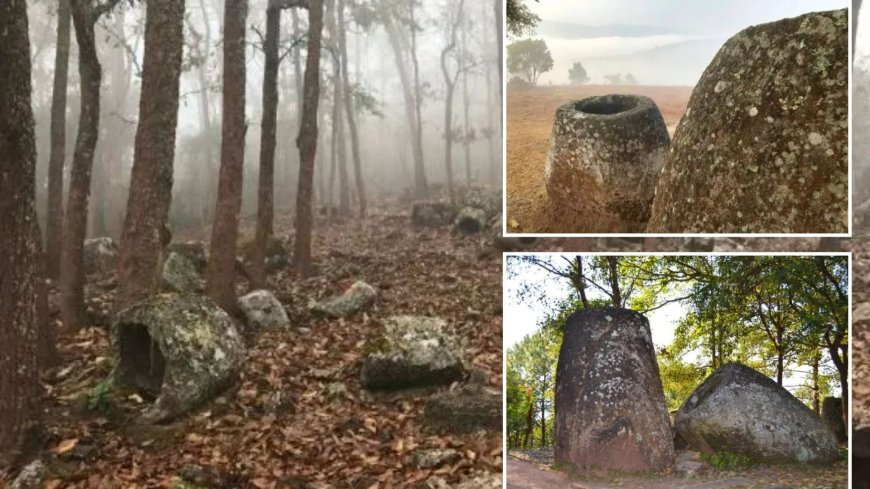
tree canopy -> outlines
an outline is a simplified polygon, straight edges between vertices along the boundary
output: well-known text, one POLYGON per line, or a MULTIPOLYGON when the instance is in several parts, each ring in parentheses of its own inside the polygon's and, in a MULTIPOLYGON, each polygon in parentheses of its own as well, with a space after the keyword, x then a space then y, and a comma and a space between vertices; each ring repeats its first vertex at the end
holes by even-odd
POLYGON ((554 64, 550 51, 543 39, 526 39, 514 42, 508 45, 508 49, 507 68, 509 73, 521 76, 531 85, 536 85, 541 74, 552 70, 554 64))
POLYGON ((563 329, 570 315, 585 308, 625 307, 648 315, 673 303, 683 311, 673 326, 673 339, 667 345, 658 345, 657 358, 669 409, 677 409, 706 376, 727 362, 739 362, 770 376, 818 412, 821 398, 836 395, 848 400, 848 259, 844 256, 604 256, 528 255, 508 257, 507 279, 511 295, 509 302, 543 304, 544 314, 538 330, 511 347, 507 352, 508 418, 508 446, 527 448, 552 439, 546 430, 553 427, 552 391, 555 379, 542 374, 548 371, 539 363, 549 357, 554 372, 563 329), (550 297, 555 283, 570 291, 566 297, 555 300, 550 297), (545 272, 546 280, 521 281, 525 274, 545 272), (786 379, 798 378, 802 383, 786 384, 786 379))

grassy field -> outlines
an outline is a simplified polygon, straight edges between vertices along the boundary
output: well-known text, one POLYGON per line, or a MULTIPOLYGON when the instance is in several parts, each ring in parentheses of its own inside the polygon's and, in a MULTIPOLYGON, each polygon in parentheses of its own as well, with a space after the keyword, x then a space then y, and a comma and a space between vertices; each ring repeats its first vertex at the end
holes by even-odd
POLYGON ((528 233, 584 232, 601 231, 589 229, 589 223, 576 213, 565 208, 550 208, 543 177, 550 135, 556 108, 568 102, 590 96, 616 93, 645 95, 653 99, 660 108, 671 135, 687 107, 692 87, 586 85, 576 86, 541 87, 530 90, 507 92, 507 186, 507 209, 508 231, 528 233))

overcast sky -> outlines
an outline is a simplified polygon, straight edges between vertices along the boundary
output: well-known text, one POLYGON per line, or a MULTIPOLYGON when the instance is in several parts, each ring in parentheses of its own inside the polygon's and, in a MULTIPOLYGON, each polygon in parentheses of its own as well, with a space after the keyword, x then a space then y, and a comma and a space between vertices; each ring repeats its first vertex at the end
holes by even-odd
POLYGON ((849 7, 849 2, 845 0, 678 0, 659 1, 639 0, 543 0, 537 1, 526 0, 527 5, 544 20, 567 22, 589 25, 618 24, 668 26, 706 36, 729 36, 751 25, 797 16, 808 12, 830 10, 849 7))

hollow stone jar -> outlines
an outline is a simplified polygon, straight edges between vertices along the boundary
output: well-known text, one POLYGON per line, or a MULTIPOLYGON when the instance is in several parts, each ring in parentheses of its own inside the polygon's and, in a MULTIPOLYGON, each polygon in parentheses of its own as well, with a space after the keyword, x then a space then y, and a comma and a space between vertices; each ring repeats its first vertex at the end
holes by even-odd
POLYGON ((635 95, 606 95, 586 98, 563 105, 556 112, 545 173, 546 186, 552 206, 564 205, 588 216, 588 227, 578 231, 643 231, 649 218, 657 179, 670 143, 666 125, 658 108, 651 98, 635 95))

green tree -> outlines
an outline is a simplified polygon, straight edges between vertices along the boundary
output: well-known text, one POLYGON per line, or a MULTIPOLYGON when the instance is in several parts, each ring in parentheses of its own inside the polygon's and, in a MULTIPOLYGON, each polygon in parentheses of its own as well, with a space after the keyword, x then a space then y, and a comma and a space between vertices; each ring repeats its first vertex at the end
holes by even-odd
POLYGON ((552 70, 553 66, 553 59, 544 39, 525 39, 508 44, 508 52, 507 67, 509 73, 521 76, 529 83, 536 86, 539 78, 541 74, 552 70))
POLYGON ((572 85, 581 85, 591 81, 585 69, 580 62, 576 62, 573 66, 569 71, 569 79, 572 85))
MULTIPOLYGON (((533 417, 538 424, 540 447, 545 447, 552 443, 552 439, 547 437, 548 429, 547 419, 552 418, 554 401, 555 377, 556 364, 561 343, 561 331, 551 328, 544 328, 527 336, 508 351, 508 367, 514 371, 521 386, 518 392, 521 398, 523 390, 526 394, 526 432, 523 445, 527 445, 527 440, 530 433, 529 413, 534 413, 533 417)), ((522 409, 514 407, 515 416, 522 413, 522 409)), ((515 420, 512 425, 520 425, 515 420)))
POLYGON ((519 37, 533 33, 535 28, 541 19, 530 10, 523 0, 506 0, 507 31, 510 37, 519 37))

